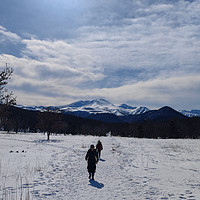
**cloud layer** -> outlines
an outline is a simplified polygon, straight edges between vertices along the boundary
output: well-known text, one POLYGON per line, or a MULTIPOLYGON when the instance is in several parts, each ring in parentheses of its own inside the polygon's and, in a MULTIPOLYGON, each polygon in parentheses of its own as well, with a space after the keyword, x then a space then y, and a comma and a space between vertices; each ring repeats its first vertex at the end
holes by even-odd
MULTIPOLYGON (((200 109, 199 101, 200 81, 200 21, 200 1, 186 1, 182 0, 170 1, 145 1, 141 0, 133 1, 112 0, 108 1, 102 0, 97 2, 80 0, 67 2, 60 0, 56 6, 51 0, 48 4, 36 2, 33 6, 33 10, 38 9, 41 22, 36 19, 34 13, 29 13, 31 5, 30 1, 22 1, 19 5, 28 9, 22 13, 25 18, 31 20, 30 25, 25 23, 21 28, 18 24, 16 28, 10 27, 4 19, 0 28, 0 44, 3 48, 0 55, 2 66, 7 62, 15 71, 9 86, 17 96, 18 103, 30 105, 60 105, 69 103, 76 100, 103 97, 107 98, 115 103, 128 103, 134 106, 143 105, 154 107, 169 105, 177 109, 185 108, 190 109, 200 109), (51 19, 51 25, 44 25, 51 19), (47 33, 46 26, 50 26, 47 33), (48 7, 52 9, 47 12, 48 7), (53 18, 58 13, 57 18, 53 18)), ((18 12, 16 7, 12 12, 18 12)))

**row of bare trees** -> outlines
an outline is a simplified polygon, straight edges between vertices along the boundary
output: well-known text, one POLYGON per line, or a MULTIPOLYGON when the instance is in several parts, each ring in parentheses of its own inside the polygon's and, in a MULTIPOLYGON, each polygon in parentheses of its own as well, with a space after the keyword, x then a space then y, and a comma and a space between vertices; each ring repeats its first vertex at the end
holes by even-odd
POLYGON ((108 123, 91 119, 87 119, 71 115, 61 114, 63 113, 57 113, 50 111, 44 112, 34 111, 30 111, 11 106, 8 111, 11 114, 7 121, 7 126, 3 126, 4 130, 10 131, 21 132, 35 132, 46 133, 48 141, 51 134, 71 134, 75 135, 79 134, 84 135, 92 135, 105 136, 110 130, 113 136, 133 137, 142 138, 200 138, 200 117, 194 118, 172 119, 164 121, 146 121, 138 123, 108 123))

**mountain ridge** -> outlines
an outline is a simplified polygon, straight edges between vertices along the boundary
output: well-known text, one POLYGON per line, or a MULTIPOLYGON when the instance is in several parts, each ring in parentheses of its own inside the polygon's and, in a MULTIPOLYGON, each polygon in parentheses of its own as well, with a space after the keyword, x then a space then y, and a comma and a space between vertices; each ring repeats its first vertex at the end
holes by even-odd
MULTIPOLYGON (((85 100, 81 100, 67 105, 61 106, 49 106, 51 107, 39 106, 30 107, 22 106, 17 106, 24 109, 39 111, 43 112, 49 110, 55 112, 59 112, 85 118, 103 121, 108 122, 122 123, 127 122, 137 122, 149 120, 166 120, 172 118, 183 118, 188 115, 183 115, 183 113, 179 112, 168 106, 165 106, 157 110, 151 110, 146 107, 134 107, 126 104, 122 104, 118 106, 111 103, 106 99, 100 98, 101 99, 85 100)), ((194 110, 197 112, 199 110, 194 110)))
MULTIPOLYGON (((17 105, 17 107, 29 110, 38 111, 55 110, 63 112, 70 112, 81 113, 86 112, 84 115, 87 113, 92 114, 97 114, 101 113, 108 114, 114 114, 118 116, 127 116, 132 115, 146 113, 144 112, 150 111, 150 109, 146 107, 142 107, 131 106, 124 103, 117 106, 105 99, 101 98, 100 99, 86 100, 82 100, 74 102, 70 104, 59 106, 29 106, 17 105)), ((178 110, 178 112, 188 117, 196 117, 200 116, 200 110, 196 110, 195 109, 191 110, 178 110)))

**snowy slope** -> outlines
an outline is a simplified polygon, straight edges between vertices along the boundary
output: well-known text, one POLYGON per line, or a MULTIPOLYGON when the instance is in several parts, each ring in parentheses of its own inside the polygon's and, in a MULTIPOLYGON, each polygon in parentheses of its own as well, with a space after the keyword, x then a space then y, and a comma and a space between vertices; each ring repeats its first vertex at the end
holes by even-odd
POLYGON ((15 200, 19 199, 50 200, 91 200, 119 200, 124 199, 128 200, 165 199, 196 199, 200 199, 200 140, 158 140, 112 137, 74 136, 69 135, 65 136, 51 136, 51 141, 46 142, 46 136, 39 134, 24 134, 20 135, 4 134, 0 134, 0 200, 4 199, 15 200), (86 166, 86 162, 84 158, 90 144, 95 144, 99 139, 103 142, 104 149, 102 152, 102 158, 97 165, 97 170, 95 176, 95 181, 89 181, 86 166))
POLYGON ((94 99, 96 100, 80 101, 68 105, 66 106, 60 106, 59 109, 65 112, 87 112, 91 114, 104 113, 114 114, 118 116, 131 115, 136 114, 140 114, 145 112, 149 110, 148 108, 144 107, 132 107, 125 104, 123 104, 119 106, 115 105, 104 99, 94 99))
POLYGON ((32 111, 38 111, 43 112, 48 111, 59 112, 59 109, 57 107, 51 106, 45 107, 47 106, 32 106, 20 105, 16 105, 17 108, 19 108, 32 111))
POLYGON ((42 106, 32 106, 20 105, 15 106, 22 109, 24 109, 34 111, 41 111, 41 112, 46 110, 46 107, 42 106))
POLYGON ((200 116, 200 110, 180 110, 179 112, 188 117, 196 117, 200 116))
POLYGON ((35 111, 42 111, 42 112, 48 109, 57 110, 59 110, 63 112, 71 112, 75 113, 79 116, 82 116, 81 113, 96 114, 113 114, 119 116, 124 116, 129 115, 140 114, 145 112, 149 110, 148 108, 144 107, 132 107, 125 104, 123 104, 119 106, 115 105, 104 99, 94 99, 94 100, 78 101, 68 105, 54 107, 52 106, 48 107, 42 106, 29 106, 17 105, 18 108, 20 108, 35 111))
MULTIPOLYGON (((83 100, 75 102, 71 104, 67 105, 54 107, 54 106, 47 107, 43 106, 29 106, 17 105, 17 107, 24 109, 36 111, 42 111, 42 112, 48 109, 50 109, 54 111, 58 111, 59 110, 63 112, 70 112, 82 117, 87 116, 91 114, 113 114, 120 117, 122 116, 135 115, 146 113, 146 112, 150 110, 146 107, 133 107, 126 104, 116 105, 115 105, 104 99, 96 99, 92 100, 87 100, 83 101, 83 100)), ((195 117, 200 116, 200 110, 179 110, 180 113, 188 117, 195 117)))

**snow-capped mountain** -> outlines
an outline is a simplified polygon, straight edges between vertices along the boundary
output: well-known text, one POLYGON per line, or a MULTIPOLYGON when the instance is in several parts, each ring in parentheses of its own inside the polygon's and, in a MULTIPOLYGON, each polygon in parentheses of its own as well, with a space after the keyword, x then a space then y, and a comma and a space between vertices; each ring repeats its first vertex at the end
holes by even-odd
POLYGON ((180 110, 179 112, 188 117, 196 117, 200 116, 200 110, 180 110))
MULTIPOLYGON (((172 115, 175 117, 178 115, 178 112, 172 109, 173 111, 173 115, 172 113, 171 115, 171 110, 168 109, 150 110, 146 107, 134 107, 126 104, 116 105, 113 104, 107 100, 100 98, 102 99, 84 100, 78 101, 67 105, 54 107, 55 106, 44 107, 46 106, 25 106, 19 105, 16 107, 28 110, 37 111, 43 112, 49 110, 53 112, 61 112, 65 114, 70 114, 81 117, 92 119, 109 122, 129 122, 146 120, 151 119, 163 118, 167 118, 166 115, 168 115, 168 117, 172 117, 172 115), (160 114, 161 110, 163 112, 160 114)), ((193 110, 189 111, 185 110, 184 110, 179 111, 180 116, 182 114, 185 116, 189 117, 200 116, 200 110, 193 110)), ((167 107, 162 107, 165 108, 167 107)))
POLYGON ((121 104, 119 107, 123 109, 125 109, 126 113, 127 111, 129 115, 133 115, 142 114, 150 110, 146 107, 133 107, 126 104, 121 104))
POLYGON ((17 105, 16 107, 27 110, 36 111, 41 111, 39 112, 46 111, 46 107, 42 106, 31 106, 21 105, 17 105))
POLYGON ((49 107, 43 106, 30 106, 20 105, 16 105, 16 107, 27 110, 35 111, 46 112, 44 111, 49 111, 49 110, 54 112, 58 112, 59 110, 59 108, 58 107, 50 106, 49 107))
POLYGON ((63 112, 86 112, 90 114, 113 114, 119 116, 133 115, 137 114, 141 114, 147 111, 149 111, 149 109, 145 107, 132 107, 128 105, 124 104, 123 104, 119 106, 115 105, 104 99, 95 99, 93 100, 84 101, 80 101, 64 106, 60 106, 59 109, 63 112))

